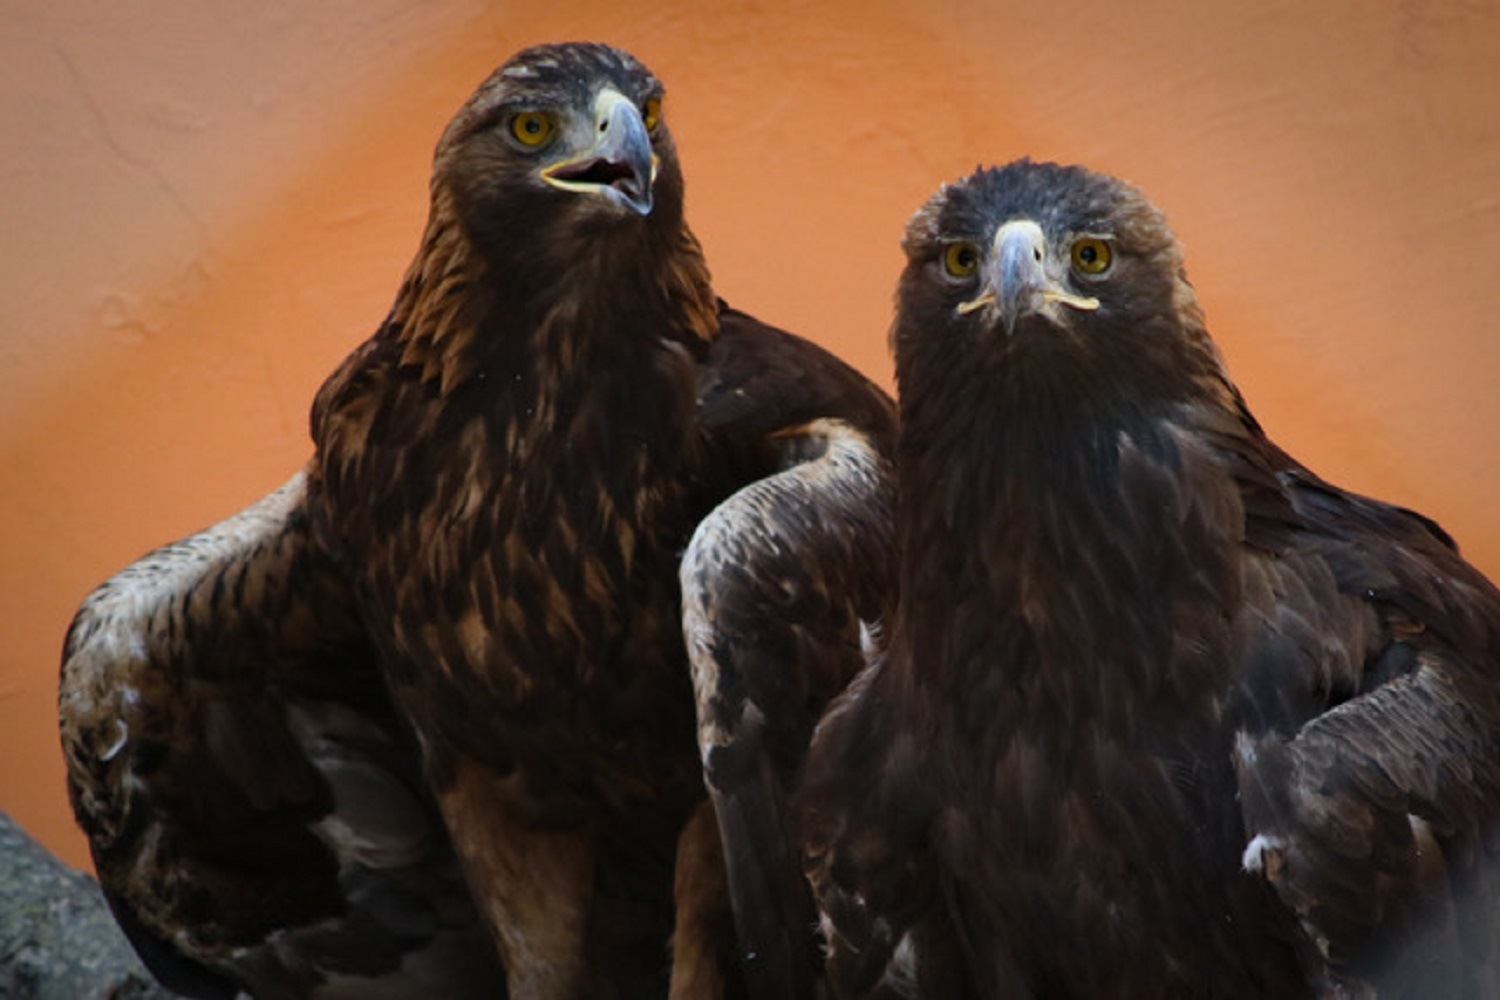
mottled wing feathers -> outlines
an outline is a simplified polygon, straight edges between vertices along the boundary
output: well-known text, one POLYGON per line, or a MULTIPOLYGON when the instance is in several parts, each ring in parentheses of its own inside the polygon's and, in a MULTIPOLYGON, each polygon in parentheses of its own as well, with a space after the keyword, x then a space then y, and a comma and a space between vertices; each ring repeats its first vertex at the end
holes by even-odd
POLYGON ((808 996, 820 976, 813 907, 787 802, 816 722, 827 704, 863 665, 862 639, 885 615, 894 599, 890 538, 893 492, 888 461, 895 430, 894 406, 887 395, 840 360, 801 339, 721 304, 721 328, 700 379, 697 421, 712 444, 712 461, 732 464, 758 473, 703 518, 684 554, 680 570, 685 634, 697 701, 699 746, 723 844, 746 982, 754 997, 808 996))
MULTIPOLYGON (((1370 986, 1402 996, 1420 988, 1431 995, 1488 996, 1500 991, 1500 915, 1495 914, 1500 786, 1500 592, 1460 558, 1445 532, 1418 514, 1338 490, 1280 455, 1286 490, 1303 523, 1292 565, 1321 565, 1341 596, 1315 608, 1299 604, 1299 592, 1287 587, 1282 609, 1314 620, 1325 642, 1343 644, 1358 670, 1325 690, 1322 710, 1298 725, 1239 736, 1235 754, 1248 840, 1245 865, 1264 873, 1307 932, 1318 964, 1343 988, 1370 986)), ((1273 577, 1285 568, 1274 564, 1265 571, 1273 577)))
POLYGON ((304 482, 301 473, 265 499, 209 529, 152 552, 102 585, 83 604, 66 638, 58 705, 74 811, 89 840, 102 886, 136 947, 164 984, 193 995, 312 995, 341 983, 416 994, 499 979, 484 934, 471 934, 475 918, 442 828, 420 785, 415 748, 393 716, 344 585, 327 558, 312 544, 303 510, 304 482))
POLYGON ((813 932, 816 916, 785 804, 821 711, 863 665, 862 635, 883 617, 891 593, 890 525, 893 488, 887 462, 867 435, 842 422, 820 421, 781 436, 788 468, 743 488, 721 504, 699 525, 682 562, 684 629, 697 697, 699 746, 723 842, 744 967, 753 996, 811 996, 820 963, 813 932))

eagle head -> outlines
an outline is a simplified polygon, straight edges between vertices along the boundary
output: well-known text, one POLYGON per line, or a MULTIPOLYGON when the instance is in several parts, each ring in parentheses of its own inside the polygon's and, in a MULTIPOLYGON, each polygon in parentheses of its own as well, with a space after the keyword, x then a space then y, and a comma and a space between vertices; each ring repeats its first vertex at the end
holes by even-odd
MULTIPOLYGON (((536 46, 517 53, 486 79, 445 130, 437 146, 432 184, 434 202, 449 199, 469 236, 481 245, 501 243, 522 233, 549 232, 594 242, 618 234, 641 234, 654 226, 668 232, 682 225, 682 181, 673 144, 662 115, 663 87, 653 74, 629 54, 601 43, 571 43, 536 46)), ((561 254, 579 249, 558 245, 561 254)))
POLYGON ((1161 390, 1173 395, 1184 372, 1201 373, 1218 362, 1207 336, 1195 295, 1184 274, 1182 251, 1163 214, 1133 187, 1113 177, 1077 167, 1021 160, 999 168, 985 168, 940 189, 910 220, 903 243, 908 260, 898 291, 898 316, 892 334, 899 381, 927 370, 938 381, 977 379, 1061 399, 1102 392, 1111 398, 1161 390), (1001 372, 1014 377, 990 381, 1001 372))

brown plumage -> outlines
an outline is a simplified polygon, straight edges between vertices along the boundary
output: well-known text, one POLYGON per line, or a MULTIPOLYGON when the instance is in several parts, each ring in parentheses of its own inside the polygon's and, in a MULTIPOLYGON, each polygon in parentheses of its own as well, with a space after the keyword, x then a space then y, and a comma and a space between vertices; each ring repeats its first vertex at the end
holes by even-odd
POLYGON ((65 642, 59 711, 70 795, 106 897, 144 962, 165 985, 188 996, 228 997, 243 989, 256 996, 493 996, 503 976, 435 806, 424 788, 415 746, 387 698, 344 576, 310 538, 303 473, 282 488, 218 525, 150 553, 94 591, 79 610, 65 642))
MULTIPOLYGON (((426 781, 517 996, 662 996, 674 961, 679 995, 705 981, 730 990, 738 977, 720 899, 724 890, 694 742, 694 702, 683 644, 677 576, 679 555, 700 519, 739 489, 798 461, 809 421, 834 417, 858 436, 892 437, 894 407, 870 382, 814 346, 721 305, 682 211, 682 179, 654 77, 628 54, 596 44, 530 48, 499 68, 460 111, 437 144, 427 229, 385 324, 326 381, 312 408, 315 455, 288 512, 330 592, 305 597, 316 620, 325 602, 356 651, 361 683, 377 672, 419 748, 426 781)), ((69 719, 68 690, 86 687, 77 664, 99 652, 80 639, 64 663, 64 724, 84 826, 111 810, 125 791, 116 776, 96 774, 98 750, 69 719)), ((290 818, 259 799, 251 815, 301 831, 322 812, 317 800, 290 818)), ((178 625, 176 589, 169 584, 163 617, 129 621, 149 638, 178 625)), ((223 629, 239 598, 214 591, 210 630, 223 629)), ((175 864, 139 838, 122 849, 152 864, 175 864)), ((191 831, 157 820, 192 853, 191 831)), ((176 910, 158 918, 153 933, 173 934, 176 910)), ((158 880, 116 895, 159 896, 158 880)), ((200 721, 201 741, 213 743, 214 724, 200 721)))
POLYGON ((889 615, 894 592, 891 534, 894 487, 884 443, 837 421, 817 421, 803 431, 785 470, 750 485, 725 502, 700 524, 682 561, 683 619, 698 704, 699 748, 723 843, 738 936, 751 996, 780 1000, 815 996, 822 979, 815 906, 804 877, 794 820, 787 807, 819 715, 861 668, 870 636, 889 615))
POLYGON ((1160 213, 1128 185, 1081 169, 1025 162, 979 172, 938 192, 909 224, 894 334, 902 425, 897 455, 900 602, 886 655, 862 675, 819 726, 802 794, 814 881, 830 942, 829 968, 840 994, 952 996, 1500 996, 1500 921, 1495 863, 1500 802, 1500 595, 1426 518, 1326 484, 1271 443, 1245 407, 1207 334, 1176 243, 1160 213))

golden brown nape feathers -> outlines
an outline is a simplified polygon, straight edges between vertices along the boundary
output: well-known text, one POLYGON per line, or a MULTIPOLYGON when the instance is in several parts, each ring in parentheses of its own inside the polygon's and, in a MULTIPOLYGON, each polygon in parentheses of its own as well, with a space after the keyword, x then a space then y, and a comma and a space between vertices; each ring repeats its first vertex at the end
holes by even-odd
POLYGON ((910 222, 893 336, 900 393, 897 526, 900 596, 887 655, 856 682, 819 726, 800 797, 836 990, 843 995, 1006 996, 1500 996, 1500 930, 1495 863, 1500 814, 1500 595, 1426 518, 1328 485, 1274 446, 1249 414, 1208 337, 1176 243, 1160 212, 1125 183, 1086 170, 1022 161, 944 186, 910 222))
MULTIPOLYGON (((315 454, 306 475, 258 507, 135 564, 89 599, 69 637, 60 707, 75 804, 120 917, 156 968, 270 995, 302 995, 364 970, 362 948, 398 965, 407 951, 447 947, 445 971, 499 989, 487 941, 449 942, 475 923, 456 873, 461 869, 518 997, 699 995, 743 989, 715 823, 705 798, 680 612, 678 560, 700 520, 743 488, 810 463, 809 490, 788 498, 799 517, 853 518, 834 534, 879 553, 887 526, 850 512, 850 494, 879 505, 895 407, 876 387, 822 350, 717 302, 697 243, 683 221, 681 176, 656 78, 628 54, 597 44, 529 48, 499 68, 460 111, 437 144, 428 225, 386 322, 326 381, 312 408, 315 454)), ((820 680, 797 716, 814 715, 852 665, 864 596, 827 593, 825 616, 801 624, 834 659, 785 663, 820 680)), ((820 568, 824 547, 799 566, 815 589, 849 578, 820 568)), ((805 749, 807 721, 777 753, 792 761, 805 749)), ((742 567, 701 563, 697 585, 742 567)), ((813 974, 787 957, 770 974, 783 978, 813 974)), ((811 926, 786 954, 807 957, 811 926)), ((436 982, 429 995, 461 995, 461 987, 436 982)))

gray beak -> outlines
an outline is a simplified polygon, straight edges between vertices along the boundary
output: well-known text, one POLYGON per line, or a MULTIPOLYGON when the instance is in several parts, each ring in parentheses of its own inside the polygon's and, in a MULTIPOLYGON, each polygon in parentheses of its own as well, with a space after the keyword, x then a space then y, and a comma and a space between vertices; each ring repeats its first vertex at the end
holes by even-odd
POLYGON ((613 90, 601 91, 595 103, 596 121, 593 146, 582 154, 547 168, 541 174, 548 183, 565 190, 604 196, 642 216, 649 215, 653 206, 653 187, 656 165, 650 137, 639 111, 631 101, 613 90))
POLYGON ((996 234, 991 260, 990 282, 996 297, 1002 323, 1008 335, 1013 333, 1021 317, 1040 310, 1047 299, 1048 281, 1045 271, 1045 238, 1040 227, 1029 219, 1005 223, 996 234))

